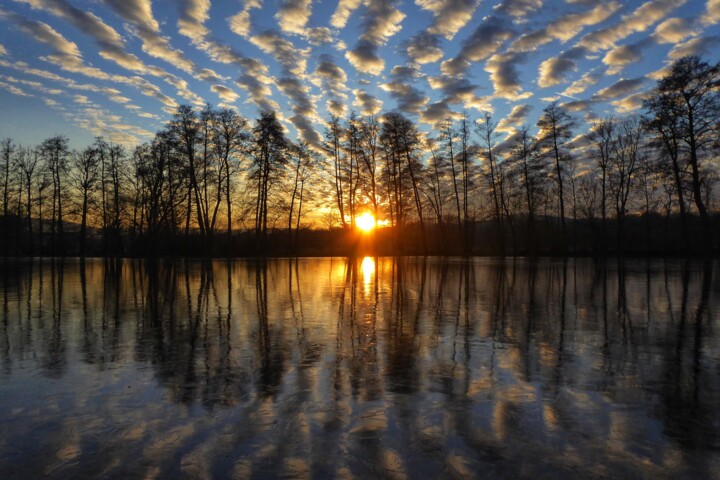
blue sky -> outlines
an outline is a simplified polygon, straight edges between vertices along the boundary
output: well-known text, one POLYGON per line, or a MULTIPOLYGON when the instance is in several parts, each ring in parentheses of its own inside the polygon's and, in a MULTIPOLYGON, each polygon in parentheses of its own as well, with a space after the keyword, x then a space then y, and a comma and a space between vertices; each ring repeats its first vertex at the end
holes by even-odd
POLYGON ((493 0, 341 0, 337 1, 187 0, 4 0, 0 6, 0 135, 29 146, 57 133, 69 136, 74 147, 82 147, 99 134, 126 145, 147 141, 169 118, 178 104, 230 106, 252 120, 262 108, 278 109, 291 137, 319 143, 330 111, 344 116, 353 110, 361 114, 400 110, 429 132, 440 120, 466 111, 472 119, 490 110, 507 136, 524 123, 534 124, 544 105, 557 98, 583 123, 610 114, 621 115, 640 108, 644 95, 673 60, 687 54, 698 54, 715 63, 720 57, 720 0, 605 1, 493 0))

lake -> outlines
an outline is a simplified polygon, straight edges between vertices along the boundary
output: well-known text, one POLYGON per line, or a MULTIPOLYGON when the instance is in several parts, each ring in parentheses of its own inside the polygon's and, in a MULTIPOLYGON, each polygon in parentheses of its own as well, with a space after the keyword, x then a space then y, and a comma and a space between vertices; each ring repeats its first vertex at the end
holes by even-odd
POLYGON ((4 479, 57 478, 579 478, 720 478, 720 274, 717 263, 698 260, 663 260, 371 258, 367 257, 213 261, 15 260, 0 264, 0 477, 4 479))

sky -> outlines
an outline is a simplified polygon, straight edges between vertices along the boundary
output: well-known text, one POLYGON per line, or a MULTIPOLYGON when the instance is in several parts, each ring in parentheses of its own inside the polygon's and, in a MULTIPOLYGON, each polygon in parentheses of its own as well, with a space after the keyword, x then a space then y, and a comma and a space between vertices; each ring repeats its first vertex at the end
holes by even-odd
POLYGON ((81 148, 99 134, 126 146, 150 141, 180 104, 232 107, 251 120, 265 109, 276 109, 291 138, 317 145, 322 141, 324 125, 331 113, 343 116, 398 111, 417 122, 422 131, 431 133, 441 120, 467 112, 471 120, 491 111, 501 133, 508 137, 523 124, 533 125, 546 104, 558 99, 582 125, 608 115, 625 115, 641 108, 643 98, 675 59, 694 53, 714 63, 720 58, 720 0, 597 1, 593 0, 271 0, 3 0, 0 4, 0 137, 10 137, 22 145, 34 145, 56 134, 69 136, 72 147, 81 148))

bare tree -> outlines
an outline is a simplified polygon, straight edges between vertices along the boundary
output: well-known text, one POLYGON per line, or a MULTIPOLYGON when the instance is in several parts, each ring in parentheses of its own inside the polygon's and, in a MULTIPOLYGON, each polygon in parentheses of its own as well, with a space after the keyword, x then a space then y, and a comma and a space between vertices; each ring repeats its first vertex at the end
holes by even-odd
POLYGON ((571 159, 565 150, 565 143, 571 138, 573 122, 569 114, 557 102, 553 102, 543 109, 543 113, 537 123, 540 130, 538 142, 544 153, 554 164, 554 177, 558 191, 559 213, 565 242, 567 231, 566 225, 564 189, 565 163, 571 159))
POLYGON ((97 182, 99 178, 99 160, 96 148, 88 147, 82 151, 74 153, 73 165, 70 171, 70 176, 73 181, 74 185, 80 193, 80 206, 81 212, 79 250, 80 256, 84 256, 86 252, 87 222, 88 214, 88 209, 94 193, 97 187, 97 182))
POLYGON ((716 135, 717 123, 720 116, 720 64, 710 65, 696 56, 687 56, 678 60, 671 66, 670 73, 659 80, 651 98, 644 106, 654 115, 652 121, 664 123, 678 129, 667 132, 678 136, 687 149, 689 164, 691 168, 691 184, 694 201, 701 219, 703 231, 703 247, 706 252, 714 250, 714 245, 709 216, 703 198, 701 181, 702 175, 701 160, 706 153, 711 150, 717 140, 716 135))

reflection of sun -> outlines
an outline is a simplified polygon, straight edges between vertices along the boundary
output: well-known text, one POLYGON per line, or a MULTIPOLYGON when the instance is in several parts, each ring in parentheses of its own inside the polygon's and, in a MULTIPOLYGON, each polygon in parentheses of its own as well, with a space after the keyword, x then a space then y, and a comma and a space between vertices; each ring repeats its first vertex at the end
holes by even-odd
POLYGON ((376 265, 374 259, 371 257, 364 257, 361 263, 361 269, 363 277, 363 281, 366 293, 370 285, 372 278, 375 274, 376 265))
POLYGON ((355 221, 358 228, 366 232, 368 232, 375 228, 375 219, 371 213, 366 212, 356 218, 355 221))

